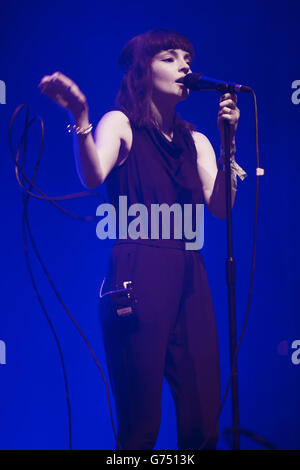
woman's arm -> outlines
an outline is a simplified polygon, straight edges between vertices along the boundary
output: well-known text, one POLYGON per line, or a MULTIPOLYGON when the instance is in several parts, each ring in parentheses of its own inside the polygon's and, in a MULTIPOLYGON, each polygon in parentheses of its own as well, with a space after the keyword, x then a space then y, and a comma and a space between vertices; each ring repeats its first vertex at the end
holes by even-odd
MULTIPOLYGON (((84 135, 74 133, 73 137, 75 158, 77 172, 81 182, 87 188, 92 189, 102 184, 109 173, 117 163, 123 152, 123 144, 124 138, 128 138, 128 130, 129 122, 127 117, 121 111, 112 111, 105 114, 98 124, 95 133, 95 142, 91 133, 84 135)), ((68 110, 71 118, 77 126, 86 129, 89 124, 89 110, 86 98, 77 85, 69 78, 60 72, 56 72, 49 76, 44 76, 39 85, 41 92, 49 97, 62 107, 68 110)))
MULTIPOLYGON (((197 153, 197 166, 199 175, 202 185, 206 204, 211 213, 217 217, 222 219, 226 217, 225 171, 217 168, 215 153, 208 139, 202 134, 194 131, 193 135, 197 153)), ((240 111, 237 105, 237 95, 226 93, 220 97, 217 125, 220 132, 221 143, 221 147, 224 148, 224 120, 228 121, 230 133, 229 137, 231 149, 235 147, 235 136, 240 116, 240 111)), ((233 181, 232 188, 232 207, 235 200, 236 176, 235 172, 231 172, 231 176, 233 181)), ((234 159, 234 156, 230 158, 234 159)))
MULTIPOLYGON (((126 146, 129 123, 128 119, 121 111, 110 111, 103 116, 97 125, 93 139, 92 134, 82 135, 74 134, 73 138, 76 167, 78 175, 83 185, 90 189, 92 189, 102 184, 114 166, 120 162, 126 151, 126 146)), ((75 124, 80 127, 85 128, 89 125, 89 120, 86 115, 81 119, 75 120, 75 124)))
MULTIPOLYGON (((216 158, 214 150, 211 144, 205 135, 198 132, 193 132, 193 136, 197 152, 197 167, 203 191, 205 202, 210 212, 217 217, 223 219, 226 217, 226 207, 225 184, 225 172, 217 168, 216 158)), ((232 188, 232 207, 234 203, 236 191, 232 188)))

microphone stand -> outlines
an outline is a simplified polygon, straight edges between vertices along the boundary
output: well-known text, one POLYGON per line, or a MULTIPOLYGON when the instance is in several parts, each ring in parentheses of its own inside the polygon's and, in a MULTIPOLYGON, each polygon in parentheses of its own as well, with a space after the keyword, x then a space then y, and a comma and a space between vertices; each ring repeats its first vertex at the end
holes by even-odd
MULTIPOLYGON (((234 354, 236 349, 236 314, 235 291, 236 278, 235 265, 235 261, 233 255, 232 213, 232 198, 231 179, 230 156, 230 126, 228 121, 224 119, 224 141, 225 163, 225 178, 226 184, 225 188, 226 196, 226 210, 227 232, 227 245, 228 257, 226 261, 226 279, 228 291, 229 323, 230 347, 230 370, 233 365, 234 354)), ((239 414, 238 385, 238 381, 237 360, 233 371, 232 384, 232 408, 233 430, 233 450, 240 450, 239 414)))

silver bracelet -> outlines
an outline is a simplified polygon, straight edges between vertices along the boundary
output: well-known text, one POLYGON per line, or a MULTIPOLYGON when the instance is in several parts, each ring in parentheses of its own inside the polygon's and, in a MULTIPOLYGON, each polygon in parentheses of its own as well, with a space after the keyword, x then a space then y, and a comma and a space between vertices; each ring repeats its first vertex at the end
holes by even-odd
POLYGON ((78 135, 85 135, 91 132, 93 128, 93 125, 90 123, 86 129, 80 127, 75 124, 71 126, 71 124, 70 123, 67 127, 67 129, 69 133, 73 132, 77 134, 78 135))

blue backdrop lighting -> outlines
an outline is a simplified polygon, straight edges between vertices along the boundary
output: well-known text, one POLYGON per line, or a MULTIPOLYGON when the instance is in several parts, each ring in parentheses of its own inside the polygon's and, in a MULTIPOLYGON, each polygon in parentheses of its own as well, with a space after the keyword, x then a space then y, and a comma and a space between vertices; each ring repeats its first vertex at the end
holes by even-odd
MULTIPOLYGON (((31 114, 41 116, 45 124, 45 142, 36 185, 51 196, 85 191, 78 178, 74 162, 72 138, 66 131, 69 115, 39 92, 38 83, 44 75, 59 71, 72 78, 86 94, 90 108, 90 120, 95 126, 103 114, 111 109, 121 80, 117 59, 122 46, 132 37, 147 30, 162 27, 175 29, 189 37, 197 50, 194 69, 207 75, 252 86, 257 94, 261 167, 266 171, 260 183, 257 250, 254 287, 248 325, 238 358, 239 378, 240 424, 283 449, 300 449, 299 423, 300 347, 299 266, 300 262, 298 213, 300 164, 299 151, 300 106, 299 38, 300 2, 270 3, 256 0, 249 2, 231 1, 230 8, 221 0, 184 2, 166 0, 149 2, 88 0, 84 3, 75 1, 23 2, 13 0, 2 5, 0 24, 0 78, 5 84, 2 93, 0 137, 2 187, 1 210, 1 299, 0 338, 1 342, 0 449, 68 449, 68 416, 63 376, 56 344, 31 284, 25 261, 22 234, 22 194, 16 180, 7 138, 10 119, 18 104, 29 103, 31 114)), ((45 201, 30 199, 29 216, 34 237, 46 266, 63 300, 89 340, 108 379, 98 315, 98 294, 105 271, 109 244, 96 238, 96 221, 84 222, 70 218, 45 201)), ((29 253, 39 290, 62 346, 70 392, 74 449, 113 449, 115 444, 109 416, 104 383, 87 346, 55 296, 31 248, 29 253)), ((249 287, 253 237, 256 169, 254 108, 251 95, 238 95, 238 104, 241 114, 236 140, 238 162, 249 175, 239 186, 233 213, 234 249, 237 266, 237 325, 239 337, 245 316, 249 287)), ((205 238, 202 252, 208 272, 218 328, 221 361, 222 395, 229 375, 229 358, 227 292, 225 277, 226 242, 226 221, 217 219, 205 209, 205 238)), ((177 108, 184 118, 194 123, 210 140, 218 156, 219 144, 217 117, 219 96, 217 92, 202 92, 191 96, 177 108)), ((162 401, 162 421, 156 449, 176 449, 176 423, 174 407, 168 386, 164 383, 162 401)), ((94 216, 102 198, 99 187, 97 196, 61 202, 72 213, 94 216)), ((39 150, 40 128, 36 123, 29 133, 26 173, 30 176, 39 150)), ((222 431, 231 427, 231 401, 229 395, 221 415, 219 449, 230 449, 222 431)), ((241 444, 242 449, 264 449, 261 444, 242 435, 241 444)), ((23 124, 19 117, 13 135, 16 146, 23 124)))

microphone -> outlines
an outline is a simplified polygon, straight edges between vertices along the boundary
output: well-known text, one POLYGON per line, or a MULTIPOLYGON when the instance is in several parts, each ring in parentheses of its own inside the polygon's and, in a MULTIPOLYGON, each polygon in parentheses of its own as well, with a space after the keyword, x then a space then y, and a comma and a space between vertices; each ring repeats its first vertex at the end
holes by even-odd
POLYGON ((189 73, 184 77, 183 82, 185 86, 193 91, 208 90, 216 90, 222 93, 229 92, 229 93, 244 92, 251 92, 253 88, 246 86, 230 82, 226 82, 209 77, 206 76, 200 73, 189 73))

